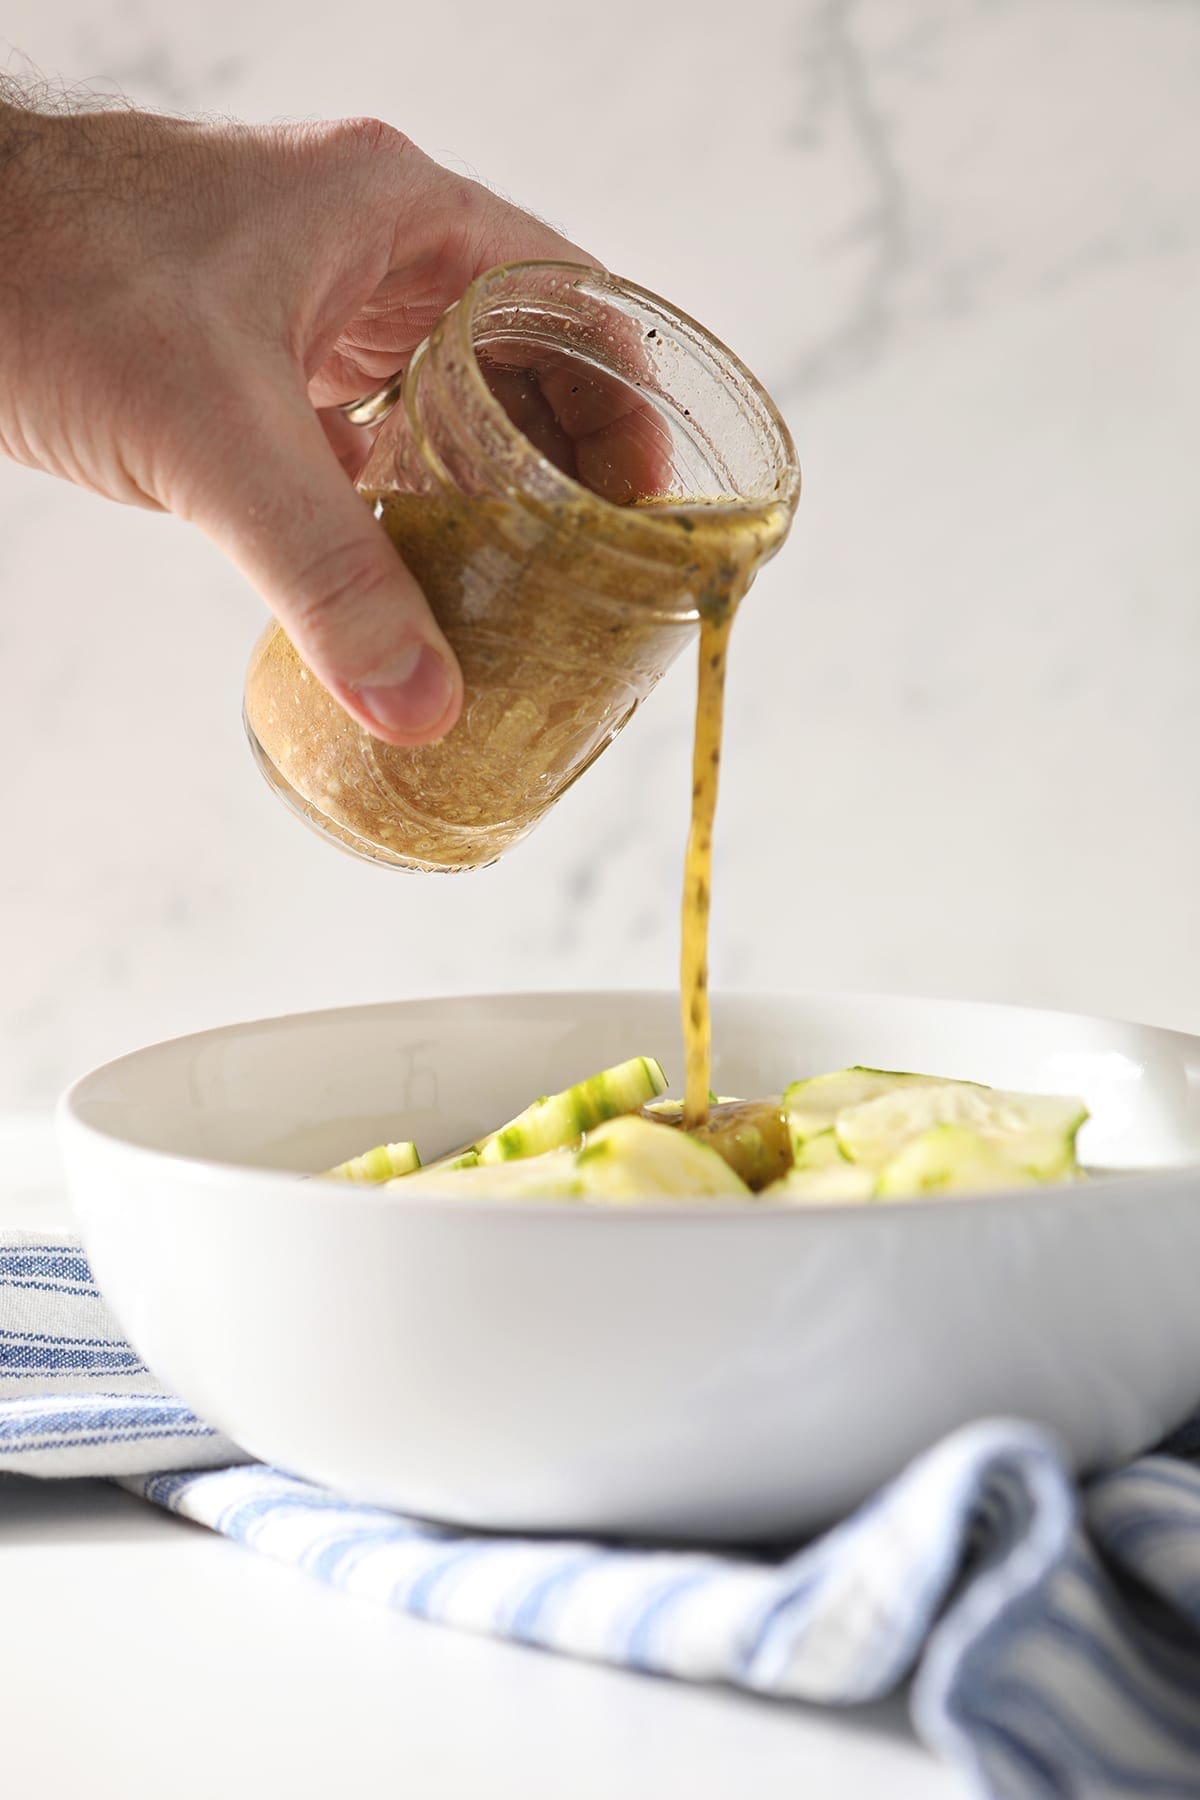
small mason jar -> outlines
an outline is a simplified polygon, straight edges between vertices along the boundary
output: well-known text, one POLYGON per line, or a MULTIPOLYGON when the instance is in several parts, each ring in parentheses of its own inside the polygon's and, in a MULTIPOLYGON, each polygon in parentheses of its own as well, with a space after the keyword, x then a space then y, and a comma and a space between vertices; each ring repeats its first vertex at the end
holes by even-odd
POLYGON ((695 632, 704 609, 718 609, 784 541, 798 497, 799 475, 790 435, 769 398, 737 359, 691 319, 634 284, 578 265, 542 262, 502 266, 481 276, 445 314, 400 377, 350 415, 380 425, 358 486, 419 583, 463 668, 466 695, 460 721, 440 743, 414 748, 388 746, 360 727, 311 675, 278 625, 271 625, 254 650, 245 687, 245 720, 252 748, 271 786, 302 819, 344 848, 384 866, 452 872, 490 864, 528 831, 609 744, 695 632))

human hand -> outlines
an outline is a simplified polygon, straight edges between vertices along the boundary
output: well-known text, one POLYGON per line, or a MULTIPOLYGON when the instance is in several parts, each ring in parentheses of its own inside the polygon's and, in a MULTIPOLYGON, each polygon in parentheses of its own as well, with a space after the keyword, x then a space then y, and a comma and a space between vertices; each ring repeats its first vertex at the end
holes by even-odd
POLYGON ((431 743, 454 725, 463 699, 458 666, 418 587, 347 478, 354 470, 353 431, 333 408, 366 393, 402 367, 436 320, 481 271, 503 261, 537 258, 587 261, 579 248, 481 186, 442 169, 391 127, 370 119, 266 128, 184 121, 127 111, 42 115, 0 96, 0 449, 19 462, 65 477, 115 500, 170 511, 199 525, 256 586, 310 667, 359 723, 391 744, 431 743))

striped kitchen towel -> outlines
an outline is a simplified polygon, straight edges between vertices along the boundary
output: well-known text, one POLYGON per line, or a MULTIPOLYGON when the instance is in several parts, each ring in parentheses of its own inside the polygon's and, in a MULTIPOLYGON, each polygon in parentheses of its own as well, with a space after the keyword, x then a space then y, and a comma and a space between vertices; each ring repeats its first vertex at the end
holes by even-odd
POLYGON ((0 1469, 43 1476, 121 1476, 186 1467, 208 1467, 247 1460, 239 1450, 164 1391, 122 1337, 97 1291, 79 1241, 64 1234, 0 1233, 0 1469))
POLYGON ((976 1792, 996 1800, 1050 1800, 1050 1796, 1200 1798, 1200 1415, 1159 1452, 1077 1490, 1049 1433, 1018 1421, 986 1421, 958 1432, 920 1458, 852 1518, 792 1554, 715 1553, 465 1533, 353 1503, 246 1457, 158 1387, 107 1316, 78 1245, 66 1237, 0 1237, 0 1468, 49 1476, 108 1473, 145 1498, 357 1595, 442 1623, 682 1679, 724 1682, 780 1698, 845 1705, 883 1696, 911 1675, 913 1718, 924 1741, 962 1766, 976 1792))

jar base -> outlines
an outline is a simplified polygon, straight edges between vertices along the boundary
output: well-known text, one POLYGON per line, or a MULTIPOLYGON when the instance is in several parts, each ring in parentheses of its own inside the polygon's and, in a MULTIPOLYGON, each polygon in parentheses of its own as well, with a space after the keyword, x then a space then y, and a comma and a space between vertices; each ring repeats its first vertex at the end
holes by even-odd
POLYGON ((489 867, 499 860, 499 852, 477 862, 440 863, 404 856, 361 838, 329 817, 292 786, 263 748, 245 712, 243 720, 247 738, 257 767, 269 786, 290 812, 327 843, 331 843, 349 855, 378 867, 392 869, 407 873, 469 873, 489 867))

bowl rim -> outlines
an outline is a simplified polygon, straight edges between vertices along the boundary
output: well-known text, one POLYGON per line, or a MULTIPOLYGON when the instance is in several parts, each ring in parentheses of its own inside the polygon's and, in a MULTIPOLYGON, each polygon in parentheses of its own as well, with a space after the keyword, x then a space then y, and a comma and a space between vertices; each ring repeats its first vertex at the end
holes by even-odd
MULTIPOLYGON (((690 1221, 839 1219, 851 1230, 898 1215, 956 1214, 961 1203, 985 1215, 1031 1204, 1037 1207, 1077 1205, 1084 1194, 1092 1201, 1126 1199, 1149 1184, 1157 1191, 1193 1188, 1200 1204, 1200 1163, 1122 1169, 1084 1184, 1060 1183, 949 1197, 913 1196, 886 1201, 818 1201, 790 1205, 722 1196, 634 1203, 573 1199, 568 1202, 425 1192, 405 1195, 402 1185, 348 1183, 271 1167, 219 1160, 151 1147, 93 1122, 83 1114, 91 1088, 120 1068, 182 1045, 389 1012, 412 1006, 492 1006, 501 1003, 568 1005, 679 1001, 675 988, 533 989, 393 998, 234 1021, 146 1044, 93 1067, 70 1083, 55 1105, 54 1122, 59 1145, 91 1141, 161 1170, 166 1181, 278 1192, 281 1182, 335 1202, 342 1211, 377 1210, 534 1218, 550 1221, 616 1220, 677 1221, 681 1229, 690 1221)), ((912 1008, 947 1013, 986 1012, 1002 1017, 1146 1032, 1191 1048, 1200 1080, 1200 1034, 1115 1017, 1004 1002, 843 989, 804 992, 729 989, 713 996, 714 1013, 730 1003, 748 1007, 858 1004, 898 1010, 912 1008)), ((74 1192, 73 1159, 68 1157, 68 1186, 74 1192)))

